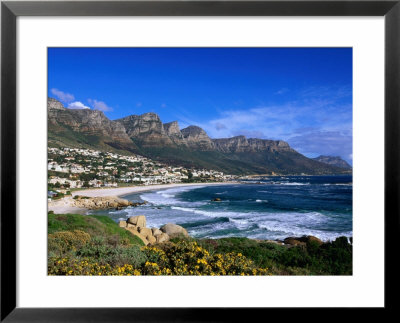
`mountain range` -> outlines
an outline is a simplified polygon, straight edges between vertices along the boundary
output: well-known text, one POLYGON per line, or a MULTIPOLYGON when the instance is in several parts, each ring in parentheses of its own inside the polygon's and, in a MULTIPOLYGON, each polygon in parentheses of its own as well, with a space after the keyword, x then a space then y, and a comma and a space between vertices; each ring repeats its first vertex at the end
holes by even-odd
POLYGON ((321 155, 312 159, 314 160, 331 165, 341 168, 346 169, 352 169, 352 166, 349 164, 339 156, 327 156, 321 155))
POLYGON ((229 138, 211 139, 203 129, 197 126, 191 126, 181 129, 176 121, 163 124, 158 115, 154 113, 147 113, 140 115, 132 115, 116 120, 109 120, 102 111, 86 109, 66 109, 62 103, 52 98, 48 98, 47 108, 48 112, 48 145, 58 147, 78 147, 96 149, 107 151, 113 151, 123 154, 139 154, 169 164, 219 170, 229 174, 313 174, 311 175, 349 173, 351 169, 341 167, 340 163, 335 164, 324 159, 310 159, 291 148, 287 142, 280 140, 270 140, 238 136, 229 138))

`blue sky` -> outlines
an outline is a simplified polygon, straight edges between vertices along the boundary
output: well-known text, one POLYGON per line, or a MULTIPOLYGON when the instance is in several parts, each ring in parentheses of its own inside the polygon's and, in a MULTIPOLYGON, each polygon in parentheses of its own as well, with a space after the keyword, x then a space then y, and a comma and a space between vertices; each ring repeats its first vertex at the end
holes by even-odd
POLYGON ((352 164, 352 48, 48 48, 48 95, 61 101, 66 107, 98 109, 102 111, 111 119, 148 112, 158 113, 163 122, 178 121, 181 128, 191 125, 199 125, 213 138, 221 138, 239 135, 269 139, 279 139, 287 141, 293 148, 310 157, 325 155, 340 156, 352 164))

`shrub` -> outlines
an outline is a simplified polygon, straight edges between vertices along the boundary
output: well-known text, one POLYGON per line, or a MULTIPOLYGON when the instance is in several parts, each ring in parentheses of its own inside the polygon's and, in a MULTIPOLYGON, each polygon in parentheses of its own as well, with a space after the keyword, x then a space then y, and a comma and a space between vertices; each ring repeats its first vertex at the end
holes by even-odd
POLYGON ((117 245, 116 247, 107 244, 104 238, 100 237, 94 237, 91 242, 83 247, 77 252, 77 256, 85 258, 89 258, 103 265, 108 264, 112 266, 128 264, 133 266, 134 268, 138 268, 145 263, 147 259, 145 254, 141 251, 139 246, 135 245, 127 246, 117 245))
POLYGON ((177 243, 159 245, 163 250, 156 247, 143 247, 142 249, 149 260, 146 262, 142 273, 148 275, 263 275, 267 274, 267 268, 259 268, 249 259, 239 253, 216 254, 212 255, 205 249, 198 245, 197 242, 183 240, 177 243))
POLYGON ((73 252, 81 248, 88 242, 91 240, 90 234, 80 230, 75 230, 73 231, 62 231, 53 233, 48 235, 48 245, 49 253, 54 254, 61 256, 69 252, 73 252))
POLYGON ((126 264, 122 266, 112 266, 108 264, 102 265, 93 261, 89 259, 64 258, 58 257, 51 257, 48 261, 48 275, 87 275, 91 276, 110 275, 140 275, 140 271, 136 270, 132 265, 126 264))
POLYGON ((256 266, 263 267, 268 267, 271 273, 281 275, 344 275, 352 275, 352 245, 348 241, 346 237, 339 237, 334 242, 330 242, 319 245, 314 241, 309 241, 306 246, 289 247, 267 242, 259 242, 245 238, 229 238, 200 240, 199 243, 211 253, 227 253, 232 252, 241 253, 246 257, 252 260, 256 266))

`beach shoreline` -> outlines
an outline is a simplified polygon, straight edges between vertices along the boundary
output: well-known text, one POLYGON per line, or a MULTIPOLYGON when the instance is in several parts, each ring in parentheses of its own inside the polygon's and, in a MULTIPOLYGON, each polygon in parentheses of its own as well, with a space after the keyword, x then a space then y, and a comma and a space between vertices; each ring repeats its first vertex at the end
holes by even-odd
POLYGON ((104 188, 92 189, 77 191, 72 192, 72 196, 79 195, 91 197, 101 197, 112 196, 123 197, 132 194, 147 191, 180 187, 191 186, 203 186, 222 185, 226 185, 239 184, 236 182, 214 182, 210 183, 186 183, 166 184, 162 184, 143 186, 120 187, 116 188, 104 188))
POLYGON ((187 183, 165 184, 142 186, 136 186, 112 188, 104 188, 90 189, 71 192, 71 196, 65 197, 59 200, 48 202, 48 211, 52 211, 56 214, 75 213, 82 214, 86 213, 90 209, 80 208, 73 205, 73 197, 78 195, 83 196, 94 198, 95 197, 108 197, 113 196, 122 198, 123 197, 132 194, 148 191, 167 189, 179 187, 196 186, 230 185, 237 184, 239 182, 214 182, 210 183, 187 183))

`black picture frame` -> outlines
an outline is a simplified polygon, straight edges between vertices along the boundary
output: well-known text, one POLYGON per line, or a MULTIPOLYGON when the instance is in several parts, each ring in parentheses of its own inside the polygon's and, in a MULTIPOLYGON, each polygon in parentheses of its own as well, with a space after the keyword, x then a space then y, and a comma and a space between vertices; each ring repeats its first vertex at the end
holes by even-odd
MULTIPOLYGON (((229 322, 238 321, 243 313, 251 322, 258 315, 264 318, 266 308, 261 309, 227 308, 124 308, 16 308, 17 291, 16 268, 16 165, 17 161, 16 150, 16 20, 18 16, 384 16, 385 20, 385 184, 385 307, 368 314, 372 319, 375 315, 381 319, 382 311, 396 310, 397 304, 394 289, 400 285, 395 261, 398 257, 399 251, 395 238, 399 236, 400 196, 399 192, 400 168, 399 129, 400 123, 400 0, 358 1, 334 1, 330 0, 294 1, 260 0, 262 1, 72 1, 61 2, 53 1, 2 1, 1 6, 1 286, 1 322, 84 322, 88 321, 105 322, 154 322, 225 321, 229 322)), ((294 313, 285 309, 268 309, 283 314, 287 318, 294 313)), ((336 312, 331 309, 326 309, 333 318, 336 312)))

